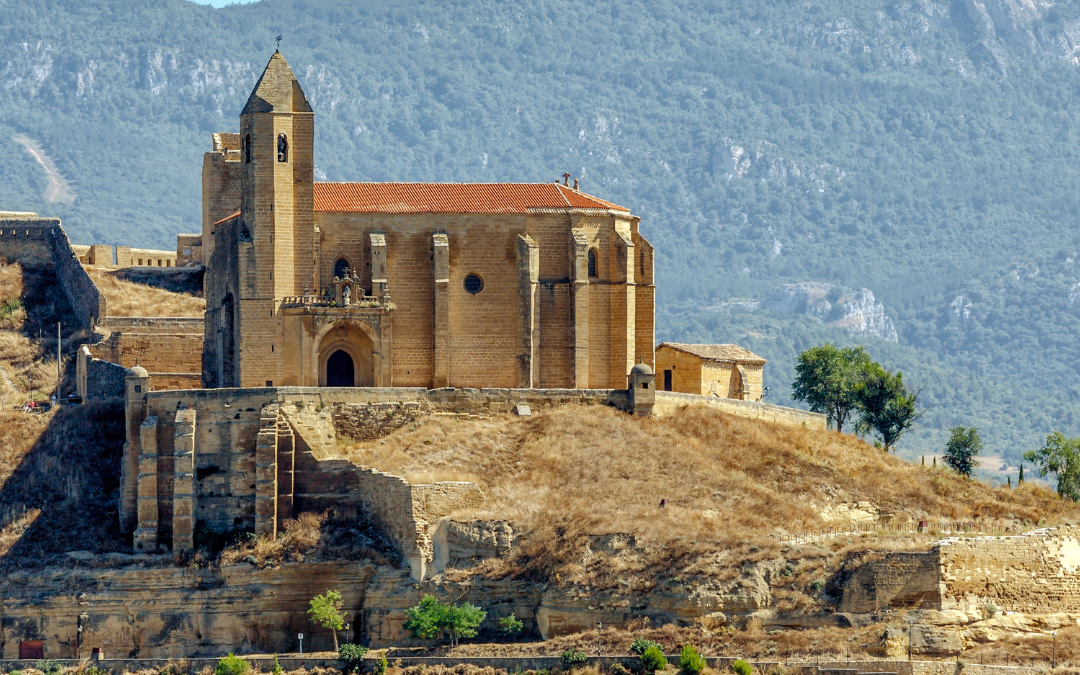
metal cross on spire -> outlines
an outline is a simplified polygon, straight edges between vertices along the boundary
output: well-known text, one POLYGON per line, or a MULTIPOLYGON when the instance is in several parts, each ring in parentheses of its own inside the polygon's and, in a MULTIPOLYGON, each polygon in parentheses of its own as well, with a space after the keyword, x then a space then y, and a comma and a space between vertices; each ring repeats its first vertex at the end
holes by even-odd
POLYGON ((282 35, 278 34, 275 39, 276 44, 276 48, 279 52, 280 48, 280 43, 282 39, 282 35))

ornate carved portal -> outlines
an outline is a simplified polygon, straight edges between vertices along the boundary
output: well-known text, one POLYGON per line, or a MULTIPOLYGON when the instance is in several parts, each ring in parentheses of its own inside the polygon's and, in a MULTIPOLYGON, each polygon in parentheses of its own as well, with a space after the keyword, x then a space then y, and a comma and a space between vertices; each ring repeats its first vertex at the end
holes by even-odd
POLYGON ((369 387, 376 386, 374 348, 372 340, 359 325, 339 320, 323 335, 318 348, 319 376, 319 386, 348 386, 369 387))

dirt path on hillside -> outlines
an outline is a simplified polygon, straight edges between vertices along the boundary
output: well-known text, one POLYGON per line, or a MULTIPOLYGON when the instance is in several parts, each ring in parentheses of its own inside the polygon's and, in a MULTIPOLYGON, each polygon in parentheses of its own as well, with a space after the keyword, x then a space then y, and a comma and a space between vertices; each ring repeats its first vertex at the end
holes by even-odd
POLYGON ((20 134, 16 134, 11 139, 20 144, 30 153, 46 172, 49 183, 44 195, 49 202, 70 204, 74 202, 77 196, 75 191, 68 181, 58 170, 52 160, 45 152, 37 141, 27 136, 20 134))

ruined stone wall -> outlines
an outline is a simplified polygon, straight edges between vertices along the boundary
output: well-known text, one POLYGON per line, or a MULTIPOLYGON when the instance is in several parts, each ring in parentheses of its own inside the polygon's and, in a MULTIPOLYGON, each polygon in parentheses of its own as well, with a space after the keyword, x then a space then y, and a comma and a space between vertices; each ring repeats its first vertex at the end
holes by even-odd
POLYGON ((1080 531, 1070 526, 1038 530, 1018 536, 945 539, 938 545, 942 609, 980 609, 992 603, 1001 610, 1031 613, 1080 612, 1080 531))
POLYGON ((841 612, 870 613, 886 608, 912 608, 939 609, 942 601, 939 579, 939 564, 937 551, 910 553, 906 552, 891 554, 882 559, 867 563, 856 570, 843 584, 842 599, 837 609, 841 612))
POLYGON ((53 267, 59 283, 82 327, 89 328, 99 319, 106 315, 105 299, 83 268, 62 227, 59 219, 37 217, 34 213, 0 218, 0 258, 32 267, 53 267))
POLYGON ((80 347, 76 360, 76 387, 78 395, 85 400, 98 399, 121 399, 124 395, 124 383, 128 370, 120 365, 94 357, 86 344, 80 347))
MULTIPOLYGON (((825 430, 827 421, 824 415, 787 407, 753 401, 746 401, 657 390, 656 395, 656 402, 652 412, 655 417, 670 414, 689 405, 703 405, 732 415, 793 426, 804 426, 810 429, 825 430)), ((657 385, 662 386, 662 371, 657 374, 657 385)))

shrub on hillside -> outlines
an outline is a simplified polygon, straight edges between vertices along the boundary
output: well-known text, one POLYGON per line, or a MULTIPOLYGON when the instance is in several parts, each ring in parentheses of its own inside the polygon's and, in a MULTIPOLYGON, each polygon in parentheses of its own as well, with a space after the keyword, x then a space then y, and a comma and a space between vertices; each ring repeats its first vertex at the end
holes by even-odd
POLYGON ((363 646, 354 644, 343 644, 338 648, 339 660, 344 662, 346 669, 350 672, 358 672, 362 666, 364 658, 369 649, 363 646))
POLYGON ((652 645, 645 650, 641 657, 641 661, 643 669, 646 673, 653 673, 658 670, 665 670, 667 667, 667 662, 658 645, 652 645))
POLYGON ((562 653, 560 657, 562 666, 564 670, 568 670, 585 665, 587 662, 587 657, 584 652, 576 648, 572 648, 562 653))
POLYGON ((215 675, 246 675, 250 670, 250 666, 249 662, 242 658, 234 655, 230 652, 227 656, 221 659, 216 666, 214 670, 215 675))
POLYGON ((499 620, 499 628, 500 632, 507 636, 518 636, 522 631, 525 625, 514 615, 512 614, 499 620))
POLYGON ((683 646, 680 653, 679 664, 680 671, 688 675, 698 675, 703 671, 706 666, 705 659, 699 655, 695 648, 688 644, 683 646))
POLYGON ((652 641, 644 638, 637 638, 631 643, 630 650, 631 652, 640 656, 650 647, 654 646, 659 647, 658 643, 652 641))
POLYGON ((736 659, 731 665, 731 670, 737 675, 752 675, 753 668, 750 663, 742 659, 736 659))

